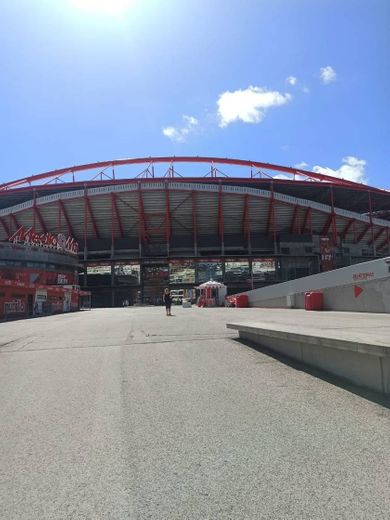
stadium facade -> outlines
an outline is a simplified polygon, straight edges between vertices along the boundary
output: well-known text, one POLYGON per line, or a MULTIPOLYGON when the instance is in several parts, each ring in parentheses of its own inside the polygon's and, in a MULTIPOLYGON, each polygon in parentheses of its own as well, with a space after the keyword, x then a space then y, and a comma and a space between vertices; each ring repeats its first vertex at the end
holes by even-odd
POLYGON ((253 161, 204 157, 155 157, 110 161, 71 167, 17 180, 0 185, 0 241, 7 242, 17 233, 33 232, 42 237, 47 233, 72 237, 78 243, 79 277, 81 288, 92 291, 92 306, 119 306, 125 301, 133 302, 158 303, 164 287, 168 285, 179 294, 191 296, 197 284, 212 279, 226 282, 230 294, 384 256, 390 254, 390 195, 388 191, 304 170, 253 161))
POLYGON ((55 236, 50 233, 39 234, 30 229, 26 230, 20 228, 6 241, 0 242, 0 320, 20 318, 66 312, 79 310, 85 299, 90 293, 81 290, 78 282, 78 272, 79 264, 76 252, 77 245, 74 239, 66 240, 65 235, 61 234, 55 236))

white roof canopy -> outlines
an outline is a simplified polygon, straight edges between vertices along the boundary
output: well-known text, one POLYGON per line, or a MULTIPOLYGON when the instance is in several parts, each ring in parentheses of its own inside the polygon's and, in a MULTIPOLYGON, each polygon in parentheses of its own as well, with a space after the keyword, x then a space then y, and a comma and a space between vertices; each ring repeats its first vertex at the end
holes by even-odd
POLYGON ((198 289, 215 288, 221 288, 226 287, 224 284, 216 281, 210 280, 198 286, 198 289))

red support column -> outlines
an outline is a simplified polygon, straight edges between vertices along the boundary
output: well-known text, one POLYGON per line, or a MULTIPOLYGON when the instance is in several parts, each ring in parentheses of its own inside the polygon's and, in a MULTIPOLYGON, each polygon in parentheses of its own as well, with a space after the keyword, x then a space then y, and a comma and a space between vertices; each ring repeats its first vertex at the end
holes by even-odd
POLYGON ((350 219, 344 229, 341 234, 341 239, 344 240, 345 240, 346 237, 352 225, 353 226, 355 223, 355 219, 350 219))
POLYGON ((290 233, 293 234, 294 234, 296 229, 299 229, 299 225, 297 225, 298 216, 299 214, 299 209, 300 207, 297 203, 294 207, 294 209, 291 224, 290 229, 290 233))
POLYGON ((330 214, 321 232, 322 235, 327 235, 331 226, 333 219, 333 218, 332 214, 330 214))
POLYGON ((21 227, 17 220, 16 216, 13 214, 11 214, 10 217, 14 226, 16 231, 21 227))
POLYGON ((386 229, 386 235, 387 235, 385 240, 384 240, 380 246, 378 246, 378 250, 380 250, 384 248, 387 244, 388 250, 389 255, 390 253, 390 229, 388 226, 386 229))
POLYGON ((138 207, 139 229, 139 245, 140 257, 142 254, 142 245, 146 243, 148 240, 147 234, 145 214, 144 210, 143 201, 140 182, 138 185, 138 207))
POLYGON ((301 234, 305 234, 307 228, 307 224, 310 218, 310 223, 311 221, 311 215, 312 211, 311 207, 308 207, 306 211, 301 229, 301 234))
POLYGON ((266 229, 266 234, 270 234, 271 230, 273 226, 274 214, 274 194, 272 189, 268 210, 268 213, 266 229))
POLYGON ((36 219, 38 219, 42 232, 46 233, 47 229, 42 217, 42 216, 36 203, 36 191, 34 188, 33 197, 33 228, 35 232, 36 230, 36 219))
POLYGON ((57 204, 57 227, 58 233, 62 233, 62 213, 60 204, 57 204))
POLYGON ((10 230, 6 222, 3 218, 0 218, 0 221, 5 232, 6 232, 8 238, 11 235, 10 230))
POLYGON ((89 212, 89 216, 90 216, 93 228, 95 237, 96 239, 100 238, 96 222, 92 209, 89 197, 88 196, 86 192, 85 194, 86 200, 88 212, 89 212))
POLYGON ((272 180, 271 182, 271 193, 269 206, 268 211, 267 223, 266 234, 270 234, 272 230, 274 245, 274 250, 275 254, 277 253, 276 230, 275 211, 275 207, 274 188, 272 180))
POLYGON ((88 219, 88 213, 87 194, 87 190, 85 186, 84 193, 84 227, 83 231, 84 241, 84 260, 87 260, 88 253, 87 242, 88 219))
POLYGON ((38 206, 36 206, 35 211, 41 228, 44 233, 48 233, 46 232, 48 231, 45 223, 41 214, 38 206))
POLYGON ((193 239, 194 253, 196 257, 198 252, 197 241, 197 220, 196 199, 196 193, 194 190, 191 192, 192 210, 192 223, 193 239))
POLYGON ((364 237, 368 231, 371 227, 371 224, 368 224, 364 230, 360 233, 356 240, 356 243, 359 243, 364 237))
POLYGON ((387 228, 382 227, 375 235, 374 235, 372 239, 368 244, 369 245, 374 245, 377 240, 384 232, 387 228))
POLYGON ((119 231, 121 239, 122 238, 124 238, 124 234, 123 227, 119 212, 117 205, 117 197, 115 193, 112 193, 112 200, 114 212, 115 219, 118 226, 119 231))
POLYGON ((224 254, 224 223, 223 204, 223 200, 222 187, 223 186, 219 185, 218 198, 218 232, 221 243, 221 252, 223 256, 224 254))
POLYGON ((371 240, 369 244, 369 245, 373 245, 374 255, 376 254, 375 248, 374 231, 373 221, 372 210, 372 201, 371 192, 372 191, 368 190, 369 214, 370 221, 371 235, 371 240))
POLYGON ((170 252, 170 248, 171 228, 171 215, 170 208, 169 191, 168 186, 169 185, 165 184, 165 197, 166 213, 165 217, 166 231, 166 241, 167 255, 169 256, 170 252))
POLYGON ((68 230, 68 234, 74 238, 76 238, 76 234, 75 233, 64 204, 62 200, 60 199, 58 202, 61 213, 64 217, 67 225, 68 230))
POLYGON ((334 208, 334 194, 333 187, 332 185, 330 189, 331 197, 331 217, 332 233, 332 237, 333 245, 337 247, 337 231, 336 216, 334 208))
POLYGON ((114 201, 114 195, 112 192, 111 197, 111 258, 115 257, 114 256, 115 244, 115 220, 114 201))
POLYGON ((247 245, 248 251, 251 251, 251 231, 250 227, 249 210, 249 196, 247 193, 244 197, 244 207, 242 223, 242 229, 244 238, 247 240, 247 245))
POLYGON ((33 216, 33 226, 34 233, 36 230, 36 191, 34 188, 33 193, 33 206, 32 210, 33 216))

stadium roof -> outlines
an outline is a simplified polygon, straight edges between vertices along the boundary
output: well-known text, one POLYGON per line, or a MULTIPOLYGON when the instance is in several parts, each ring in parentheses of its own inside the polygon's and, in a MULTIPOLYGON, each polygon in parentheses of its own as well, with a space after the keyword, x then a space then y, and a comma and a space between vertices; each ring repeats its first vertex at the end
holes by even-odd
POLYGON ((200 234, 209 232, 222 233, 301 233, 310 232, 320 234, 332 233, 350 241, 387 248, 390 223, 387 219, 390 208, 390 193, 384 190, 300 169, 254 161, 209 157, 150 157, 100 162, 65 168, 27 177, 0 185, 0 240, 4 238, 19 225, 54 231, 65 224, 70 234, 79 239, 119 237, 141 234, 146 241, 151 235, 165 237, 194 232, 194 213, 196 218, 196 232, 200 234), (272 211, 278 216, 272 224, 272 211), (196 193, 191 200, 190 193, 196 193))

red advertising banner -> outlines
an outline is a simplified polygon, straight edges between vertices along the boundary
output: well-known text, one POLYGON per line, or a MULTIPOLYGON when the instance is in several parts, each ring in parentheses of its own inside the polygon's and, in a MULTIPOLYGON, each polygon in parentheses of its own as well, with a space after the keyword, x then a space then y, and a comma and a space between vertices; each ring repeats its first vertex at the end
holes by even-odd
POLYGON ((0 278, 16 281, 27 284, 34 283, 32 284, 55 285, 77 285, 78 281, 74 273, 57 271, 58 272, 40 270, 29 268, 17 268, 19 269, 11 268, 0 268, 0 278))

